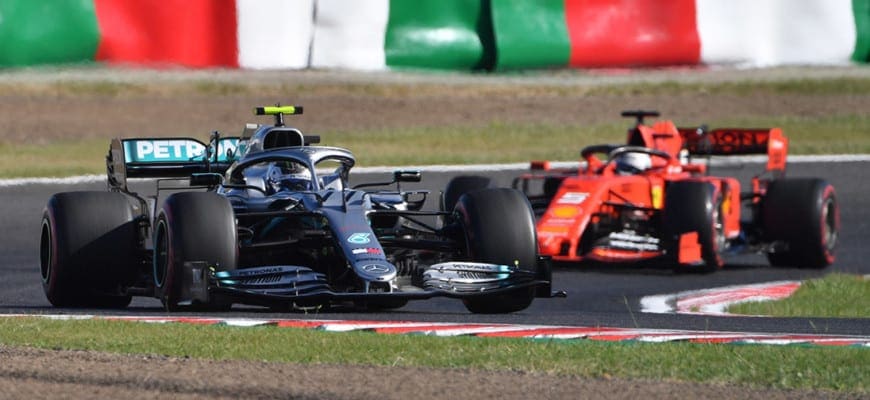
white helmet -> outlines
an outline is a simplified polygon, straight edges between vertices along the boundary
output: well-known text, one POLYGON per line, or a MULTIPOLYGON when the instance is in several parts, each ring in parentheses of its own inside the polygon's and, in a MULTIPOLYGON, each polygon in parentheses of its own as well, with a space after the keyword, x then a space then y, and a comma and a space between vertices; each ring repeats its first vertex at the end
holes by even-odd
POLYGON ((634 152, 629 152, 618 155, 615 161, 616 165, 616 171, 620 174, 627 175, 640 173, 650 168, 651 168, 651 158, 649 154, 634 152))
POLYGON ((312 189, 311 174, 308 168, 298 163, 290 162, 275 162, 269 168, 268 173, 268 181, 275 192, 282 191, 304 191, 312 189))

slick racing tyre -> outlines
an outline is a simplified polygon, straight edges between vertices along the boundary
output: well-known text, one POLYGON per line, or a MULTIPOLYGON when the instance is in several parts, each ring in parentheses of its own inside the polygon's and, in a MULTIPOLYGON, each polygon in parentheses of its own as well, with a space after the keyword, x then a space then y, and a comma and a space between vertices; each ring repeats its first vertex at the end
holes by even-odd
MULTIPOLYGON (((676 242, 683 233, 697 232, 701 251, 702 265, 684 265, 676 264, 675 272, 692 272, 709 273, 721 268, 724 264, 722 253, 726 244, 721 209, 721 195, 711 183, 696 181, 676 181, 669 184, 666 189, 665 204, 663 219, 665 237, 676 242)), ((678 247, 674 243, 673 248, 678 247)))
POLYGON ((131 302, 131 296, 125 293, 125 288, 133 284, 137 274, 138 235, 131 205, 124 194, 110 192, 68 192, 52 195, 43 212, 40 245, 40 263, 43 289, 49 302, 56 307, 78 307, 123 308, 131 302))
MULTIPOLYGON (((517 190, 501 188, 496 188, 468 192, 459 198, 455 211, 461 219, 468 257, 473 261, 506 265, 517 265, 537 275, 537 256, 536 233, 534 219, 530 205, 523 194, 517 190)), ((525 309, 531 304, 535 295, 534 288, 524 288, 505 293, 472 297, 464 299, 465 308, 474 313, 509 313, 525 309)))
POLYGON ((772 266, 788 266, 808 268, 824 268, 834 263, 834 253, 840 224, 838 204, 833 186, 822 179, 810 178, 777 180, 770 183, 762 203, 762 223, 766 241, 773 243, 773 251, 768 254, 768 259, 772 266))
POLYGON ((451 212, 459 199, 463 194, 484 189, 489 187, 491 182, 490 178, 482 176, 476 176, 470 175, 468 176, 456 176, 449 181, 445 189, 443 197, 442 210, 451 212))
MULTIPOLYGON (((233 211, 230 204, 225 198, 210 192, 182 192, 170 195, 164 202, 155 224, 154 233, 154 257, 153 272, 156 296, 161 300, 168 311, 180 310, 179 301, 186 300, 181 298, 182 288, 182 269, 185 261, 202 261, 221 270, 234 270, 237 266, 237 234, 233 211)), ((213 302, 209 304, 198 304, 197 306, 214 310, 227 309, 232 305, 213 302)))

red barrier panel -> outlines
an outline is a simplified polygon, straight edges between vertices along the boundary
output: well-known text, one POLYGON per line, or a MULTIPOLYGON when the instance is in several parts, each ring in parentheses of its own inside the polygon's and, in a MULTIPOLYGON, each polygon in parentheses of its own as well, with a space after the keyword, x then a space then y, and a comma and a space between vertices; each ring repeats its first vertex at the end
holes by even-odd
POLYGON ((570 65, 574 67, 613 67, 697 64, 700 59, 700 42, 696 26, 695 0, 621 0, 565 0, 565 14, 571 45, 570 65))
POLYGON ((96 60, 117 63, 154 64, 167 64, 191 67, 237 67, 237 29, 235 0, 140 0, 132 1, 110 0, 95 0, 96 13, 101 37, 96 56, 96 60))

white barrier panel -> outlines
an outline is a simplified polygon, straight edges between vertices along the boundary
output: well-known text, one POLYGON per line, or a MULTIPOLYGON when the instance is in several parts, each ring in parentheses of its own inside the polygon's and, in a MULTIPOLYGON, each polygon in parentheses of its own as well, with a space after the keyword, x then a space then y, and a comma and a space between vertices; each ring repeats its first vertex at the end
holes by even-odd
POLYGON ((386 69, 385 48, 385 36, 389 15, 389 0, 318 0, 316 5, 313 42, 310 66, 316 68, 343 68, 361 70, 379 70, 386 69))
POLYGON ((240 68, 259 69, 299 69, 308 67, 313 29, 314 0, 237 0, 238 58, 240 68))
POLYGON ((708 64, 733 64, 757 67, 791 64, 795 65, 818 64, 847 64, 854 50, 856 39, 856 31, 851 0, 696 0, 697 23, 701 44, 701 62, 708 64))

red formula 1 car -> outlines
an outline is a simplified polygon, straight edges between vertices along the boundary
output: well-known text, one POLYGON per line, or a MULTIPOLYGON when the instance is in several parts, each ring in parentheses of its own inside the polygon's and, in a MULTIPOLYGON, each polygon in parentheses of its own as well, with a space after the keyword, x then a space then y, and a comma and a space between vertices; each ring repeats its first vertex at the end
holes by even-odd
POLYGON ((594 145, 582 149, 580 169, 551 169, 548 162, 532 162, 532 171, 515 178, 513 186, 524 191, 536 211, 539 252, 557 261, 574 262, 589 260, 608 263, 651 261, 662 261, 680 270, 712 271, 722 267, 724 255, 753 252, 766 254, 771 265, 822 268, 833 263, 839 225, 839 210, 833 186, 820 178, 785 178, 788 141, 780 129, 735 129, 677 128, 671 121, 661 120, 651 125, 644 125, 644 118, 659 116, 656 111, 624 111, 621 116, 636 118, 636 123, 628 132, 627 145, 594 145), (764 171, 752 178, 750 187, 744 191, 736 178, 708 175, 709 156, 767 154, 768 160, 764 171))

